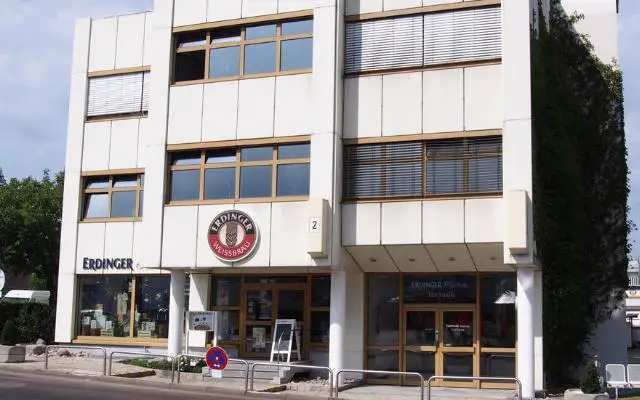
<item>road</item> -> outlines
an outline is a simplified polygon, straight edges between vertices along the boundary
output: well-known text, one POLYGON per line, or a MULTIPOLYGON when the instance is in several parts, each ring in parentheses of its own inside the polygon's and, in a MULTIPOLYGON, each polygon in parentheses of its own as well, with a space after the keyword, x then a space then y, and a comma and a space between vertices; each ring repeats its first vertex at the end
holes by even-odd
POLYGON ((156 388, 142 384, 132 385, 99 381, 81 377, 48 375, 40 372, 34 373, 28 373, 9 371, 0 371, 0 400, 72 400, 77 399, 98 400, 159 400, 178 399, 201 400, 218 399, 233 400, 246 399, 242 393, 234 392, 220 392, 213 394, 190 391, 175 390, 167 388, 156 388))

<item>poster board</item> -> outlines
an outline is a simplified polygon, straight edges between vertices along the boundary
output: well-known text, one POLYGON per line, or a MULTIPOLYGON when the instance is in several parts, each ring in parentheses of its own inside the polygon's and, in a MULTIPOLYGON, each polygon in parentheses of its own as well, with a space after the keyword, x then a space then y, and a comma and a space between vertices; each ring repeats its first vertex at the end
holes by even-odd
POLYGON ((277 361, 279 361, 281 355, 286 355, 287 362, 290 362, 291 358, 291 354, 294 350, 297 354, 298 360, 301 361, 300 344, 300 333, 297 327, 297 323, 295 319, 279 319, 275 322, 270 361, 274 362, 277 355, 277 361))
POLYGON ((193 331, 214 331, 215 312, 211 311, 188 311, 188 330, 193 331))

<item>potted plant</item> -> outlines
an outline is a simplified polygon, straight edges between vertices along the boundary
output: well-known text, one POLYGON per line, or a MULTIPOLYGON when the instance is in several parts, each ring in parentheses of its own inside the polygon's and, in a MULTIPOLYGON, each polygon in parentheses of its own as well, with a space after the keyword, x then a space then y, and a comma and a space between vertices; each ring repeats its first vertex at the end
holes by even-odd
POLYGON ((604 392, 602 386, 595 361, 591 361, 586 366, 580 379, 580 389, 570 389, 565 392, 564 399, 572 399, 576 400, 581 399, 587 399, 602 400, 609 399, 608 393, 604 392))

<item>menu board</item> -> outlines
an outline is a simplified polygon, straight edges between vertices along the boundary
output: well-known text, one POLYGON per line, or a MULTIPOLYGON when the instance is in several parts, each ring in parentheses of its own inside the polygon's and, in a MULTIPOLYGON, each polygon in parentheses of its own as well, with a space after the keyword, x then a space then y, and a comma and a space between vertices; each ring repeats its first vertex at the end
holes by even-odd
POLYGON ((276 355, 279 361, 279 355, 287 355, 287 362, 290 362, 292 350, 296 352, 299 360, 301 359, 300 348, 300 339, 299 332, 297 329, 297 323, 295 319, 289 319, 285 320, 276 320, 272 344, 271 358, 271 362, 273 362, 276 355))

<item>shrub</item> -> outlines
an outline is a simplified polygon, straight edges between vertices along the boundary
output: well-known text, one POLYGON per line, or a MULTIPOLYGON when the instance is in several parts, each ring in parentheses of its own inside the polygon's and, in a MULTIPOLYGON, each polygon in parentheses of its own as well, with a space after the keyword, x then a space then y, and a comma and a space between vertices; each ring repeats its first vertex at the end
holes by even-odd
POLYGON ((21 303, 7 302, 4 301, 0 303, 0 333, 2 329, 5 322, 13 319, 17 317, 19 313, 20 309, 22 305, 21 303))
POLYGON ((16 324, 18 327, 20 335, 20 340, 26 343, 32 343, 40 338, 44 339, 47 343, 51 342, 52 336, 52 325, 50 319, 50 308, 47 304, 29 303, 22 304, 18 315, 16 319, 16 324))
POLYGON ((0 334, 0 345, 13 346, 17 344, 19 340, 19 332, 14 320, 12 319, 5 322, 2 330, 0 334))
POLYGON ((139 367, 160 370, 171 370, 172 364, 171 362, 165 360, 137 359, 129 359, 127 360, 120 361, 121 364, 137 366, 139 367))
POLYGON ((580 382, 580 387, 581 391, 585 394, 593 394, 602 393, 602 390, 596 366, 594 362, 589 362, 585 368, 581 377, 580 382))
POLYGON ((203 367, 206 367, 206 363, 204 359, 200 358, 193 367, 191 364, 191 359, 187 357, 180 359, 180 363, 179 367, 181 372, 194 373, 201 373, 203 367))

